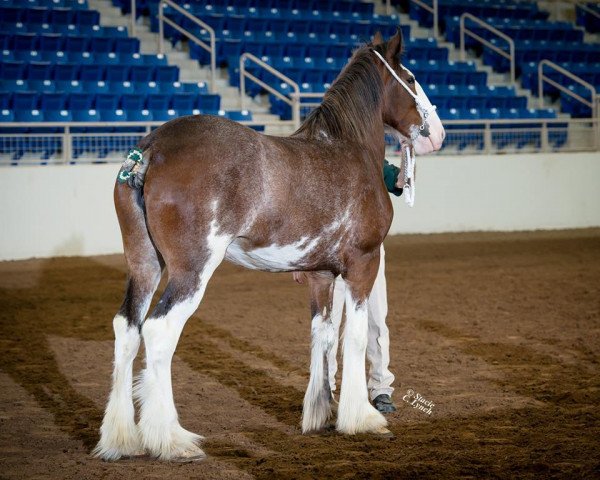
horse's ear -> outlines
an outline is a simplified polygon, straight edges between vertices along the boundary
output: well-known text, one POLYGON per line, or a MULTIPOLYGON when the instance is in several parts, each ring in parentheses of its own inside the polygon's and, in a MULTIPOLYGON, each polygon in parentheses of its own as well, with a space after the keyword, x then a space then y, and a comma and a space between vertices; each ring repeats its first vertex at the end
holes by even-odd
POLYGON ((378 30, 374 35, 373 37, 372 44, 374 46, 380 45, 384 43, 384 40, 382 35, 380 31, 378 30))
POLYGON ((402 32, 401 28, 397 28, 397 32, 388 42, 386 52, 387 60, 396 63, 402 53, 403 49, 403 39, 402 32))

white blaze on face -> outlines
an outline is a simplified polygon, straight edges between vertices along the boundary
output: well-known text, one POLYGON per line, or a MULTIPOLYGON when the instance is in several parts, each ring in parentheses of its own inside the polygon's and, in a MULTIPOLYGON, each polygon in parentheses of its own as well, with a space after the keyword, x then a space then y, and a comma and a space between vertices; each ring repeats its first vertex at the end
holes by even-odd
POLYGON ((418 100, 420 104, 429 114, 427 119, 427 123, 429 131, 429 136, 425 137, 420 135, 414 139, 413 143, 416 154, 420 155, 430 153, 438 150, 441 148, 445 135, 445 131, 438 115, 427 96, 418 82, 415 80, 415 84, 418 100))

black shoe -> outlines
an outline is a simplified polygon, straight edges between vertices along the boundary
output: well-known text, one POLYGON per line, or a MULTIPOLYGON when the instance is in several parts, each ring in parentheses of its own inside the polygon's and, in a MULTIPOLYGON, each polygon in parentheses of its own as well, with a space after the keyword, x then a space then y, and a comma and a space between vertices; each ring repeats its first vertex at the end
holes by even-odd
POLYGON ((376 397, 373 401, 373 405, 379 412, 384 413, 391 413, 396 411, 396 407, 392 400, 390 396, 386 394, 381 394, 376 397))

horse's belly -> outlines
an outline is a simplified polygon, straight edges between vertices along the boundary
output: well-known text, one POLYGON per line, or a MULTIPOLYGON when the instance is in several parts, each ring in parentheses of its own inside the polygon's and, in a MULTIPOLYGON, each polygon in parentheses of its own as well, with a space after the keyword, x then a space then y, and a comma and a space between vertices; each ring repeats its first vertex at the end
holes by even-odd
POLYGON ((287 245, 279 245, 273 244, 265 247, 255 248, 249 247, 243 239, 237 239, 231 243, 226 252, 225 258, 235 264, 251 269, 275 272, 280 271, 292 271, 301 269, 307 265, 306 260, 310 253, 314 251, 319 239, 313 239, 303 238, 298 241, 287 245))

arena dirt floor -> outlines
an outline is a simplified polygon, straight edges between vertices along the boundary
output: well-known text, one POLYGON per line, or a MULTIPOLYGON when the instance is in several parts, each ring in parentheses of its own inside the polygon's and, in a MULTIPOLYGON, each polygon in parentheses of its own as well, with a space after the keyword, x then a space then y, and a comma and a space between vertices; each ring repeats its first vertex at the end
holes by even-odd
POLYGON ((126 271, 122 257, 66 258, 0 263, 0 478, 90 479, 95 478, 301 479, 504 478, 600 478, 600 229, 575 231, 517 234, 470 234, 392 237, 386 241, 391 340, 391 368, 395 375, 397 413, 388 416, 395 439, 382 439, 367 435, 341 436, 331 432, 303 437, 298 429, 309 358, 309 321, 307 288, 293 283, 290 274, 257 273, 224 264, 216 271, 201 307, 184 331, 173 365, 175 397, 183 427, 204 435, 208 460, 194 464, 169 464, 147 458, 108 463, 89 457, 95 443, 110 380, 112 352, 112 318, 122 299, 126 271), (430 416, 402 400, 409 388, 434 403, 430 416))

